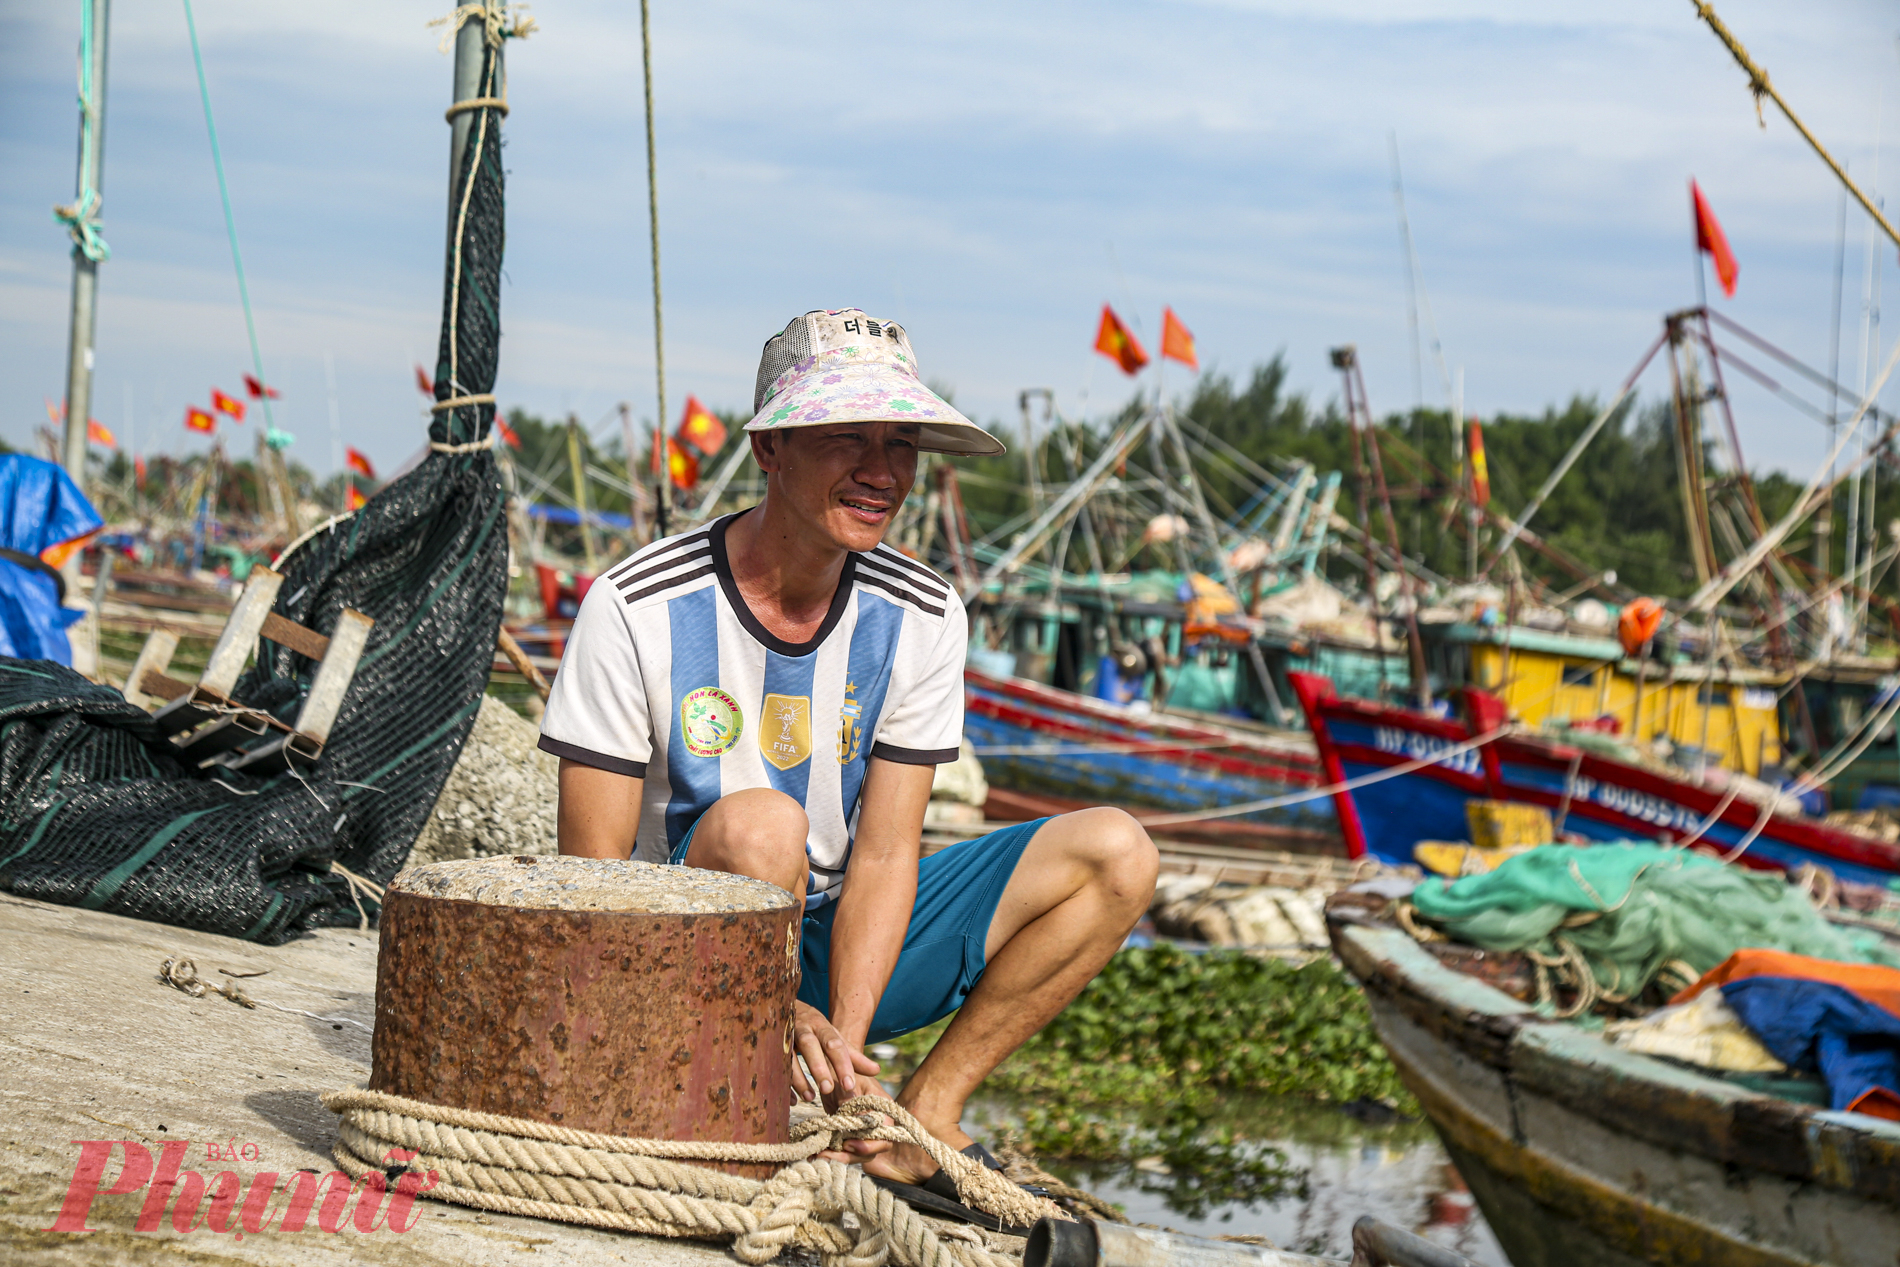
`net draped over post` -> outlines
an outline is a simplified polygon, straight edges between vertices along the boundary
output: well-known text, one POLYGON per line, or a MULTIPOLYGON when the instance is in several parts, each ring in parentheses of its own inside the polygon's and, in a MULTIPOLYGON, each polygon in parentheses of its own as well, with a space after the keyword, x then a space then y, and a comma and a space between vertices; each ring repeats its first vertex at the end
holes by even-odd
MULTIPOLYGON (((484 40, 481 101, 474 109, 453 205, 429 458, 369 501, 296 545, 276 566, 286 575, 274 610, 282 616, 328 635, 347 606, 376 622, 329 740, 314 768, 264 777, 187 765, 140 707, 52 662, 0 658, 0 887, 14 894, 276 944, 314 927, 358 922, 358 907, 335 863, 380 885, 401 869, 472 728, 490 672, 507 584, 508 536, 497 464, 486 444, 493 421, 504 225, 501 149, 501 31, 484 40)), ((259 641, 257 661, 236 684, 236 699, 293 723, 317 662, 270 641, 259 641)))

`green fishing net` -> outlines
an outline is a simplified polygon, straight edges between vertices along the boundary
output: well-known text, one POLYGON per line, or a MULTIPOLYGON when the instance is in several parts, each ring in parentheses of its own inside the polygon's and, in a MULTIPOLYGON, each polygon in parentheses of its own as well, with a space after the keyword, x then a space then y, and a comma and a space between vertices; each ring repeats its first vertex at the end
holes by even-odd
POLYGON ((1900 956, 1873 934, 1850 931, 1827 922, 1801 889, 1776 872, 1746 870, 1688 850, 1630 842, 1589 846, 1545 845, 1507 860, 1489 874, 1423 882, 1411 897, 1418 914, 1455 940, 1497 951, 1526 951, 1545 957, 1563 956, 1573 946, 1608 997, 1635 997, 1665 966, 1680 962, 1700 976, 1741 948, 1769 948, 1844 962, 1900 965, 1900 956))

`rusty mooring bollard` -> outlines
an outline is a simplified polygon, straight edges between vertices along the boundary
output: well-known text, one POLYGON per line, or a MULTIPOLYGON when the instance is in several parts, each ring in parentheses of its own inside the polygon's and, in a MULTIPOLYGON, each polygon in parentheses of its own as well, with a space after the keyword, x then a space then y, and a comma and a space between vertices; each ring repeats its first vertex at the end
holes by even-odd
MULTIPOLYGON (((789 1137, 792 1004, 797 990, 799 913, 790 894, 762 881, 691 868, 561 857, 504 857, 439 863, 410 869, 391 882, 382 912, 371 1089, 443 1105, 527 1118, 605 1134, 700 1141, 785 1142, 789 1137)), ((775 1168, 733 1164, 719 1168, 763 1178, 775 1168)))

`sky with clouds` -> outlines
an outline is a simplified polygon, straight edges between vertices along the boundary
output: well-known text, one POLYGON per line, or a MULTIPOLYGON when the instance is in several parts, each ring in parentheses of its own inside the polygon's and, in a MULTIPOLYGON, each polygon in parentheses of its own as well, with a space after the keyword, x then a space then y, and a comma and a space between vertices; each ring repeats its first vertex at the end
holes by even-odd
MULTIPOLYGON (((1397 139, 1418 260, 1448 367, 1463 372, 1469 410, 1528 412, 1617 386, 1670 310, 1695 298, 1686 180, 1699 179, 1741 259, 1740 291, 1722 310, 1815 364, 1828 359, 1840 189, 1783 119, 1759 126, 1742 75, 1685 0, 1607 0, 1586 6, 1517 0, 1055 0, 1039 5, 652 2, 668 381, 674 412, 689 391, 717 409, 748 409, 759 344, 797 312, 854 305, 907 324, 925 372, 980 421, 1015 418, 1018 389, 1048 385, 1071 417, 1119 407, 1131 385, 1090 347, 1101 303, 1112 303, 1151 344, 1165 303, 1197 334, 1204 368, 1238 375, 1284 352, 1293 386, 1321 402, 1338 395, 1326 349, 1356 342, 1376 411, 1414 401, 1405 276, 1392 192, 1391 138, 1397 139)), ((300 437, 293 454, 321 473, 335 468, 326 362, 333 367, 341 440, 394 467, 419 448, 425 424, 411 369, 436 347, 445 227, 450 63, 426 23, 448 6, 429 0, 197 0, 196 13, 267 373, 285 391, 278 422, 300 437)), ((638 11, 628 0, 537 0, 538 33, 509 49, 508 226, 499 399, 612 434, 615 402, 655 409, 638 11)), ((239 383, 250 360, 179 0, 113 0, 109 87, 95 415, 146 453, 191 451, 183 408, 239 383)), ((72 197, 79 0, 8 1, 0 91, 0 439, 25 447, 63 392, 70 246, 48 209, 72 197)), ((1900 174, 1900 22, 1889 5, 1723 0, 1719 11, 1821 138, 1873 186, 1900 174)), ((1737 384, 1735 402, 1750 464, 1808 471, 1821 429, 1737 384)), ((1859 382, 1867 217, 1848 212, 1842 377, 1859 382)), ((1428 350, 1424 399, 1445 399, 1428 350)), ((1895 271, 1892 246, 1874 250, 1876 275, 1895 271)))

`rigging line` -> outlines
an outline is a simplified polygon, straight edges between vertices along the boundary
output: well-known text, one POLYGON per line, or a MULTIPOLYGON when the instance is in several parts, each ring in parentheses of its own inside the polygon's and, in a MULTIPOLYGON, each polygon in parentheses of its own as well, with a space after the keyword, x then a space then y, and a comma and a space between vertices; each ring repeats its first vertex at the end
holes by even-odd
MULTIPOLYGON (((222 205, 223 213, 245 320, 255 375, 261 388, 268 385, 261 359, 261 353, 228 190, 199 41, 196 32, 191 0, 182 0, 222 205)), ((268 430, 275 430, 269 394, 259 396, 268 430)))
MULTIPOLYGON (((1797 396, 1789 389, 1740 357, 1731 350, 1723 349, 1720 354, 1724 361, 1740 370, 1748 377, 1783 400, 1787 404, 1822 424, 1833 425, 1838 424, 1838 418, 1797 396)), ((1879 420, 1891 418, 1879 411, 1870 409, 1869 414, 1879 420)))
POLYGON ((1893 353, 1870 390, 1862 399, 1829 453, 1787 513, 1740 558, 1732 560, 1698 589, 1685 604, 1691 610, 1709 610, 1745 575, 1753 571, 1818 504, 1817 496, 1828 495, 1851 474, 1859 471, 1900 428, 1900 424, 1893 425, 1832 481, 1828 479, 1848 442, 1859 432, 1863 418, 1900 362, 1900 343, 1896 343, 1893 353))
POLYGON ((1506 734, 1507 727, 1500 727, 1484 734, 1452 746, 1437 754, 1410 760, 1358 777, 1297 793, 1262 799, 1233 806, 1141 819, 1143 828, 1171 826, 1259 812, 1332 796, 1406 775, 1428 767, 1440 764, 1489 744, 1506 734))
POLYGON ((1518 514, 1488 563, 1479 572, 1479 579, 1484 579, 1521 535, 1546 499, 1602 428, 1618 410, 1634 389, 1637 380, 1667 340, 1668 333, 1666 328, 1652 343, 1622 385, 1617 395, 1585 430, 1543 484, 1524 510, 1518 514))
MULTIPOLYGON (((1707 314, 1713 321, 1772 358, 1785 365, 1818 386, 1838 395, 1851 392, 1833 376, 1824 374, 1748 330, 1719 312, 1711 311, 1707 314)), ((1868 417, 1891 420, 1891 415, 1877 407, 1869 407, 1868 417)), ((1728 349, 1720 349, 1723 357, 1733 359, 1735 354, 1728 349)))
POLYGON ((100 141, 99 134, 102 124, 102 100, 95 74, 96 43, 104 36, 94 28, 94 4, 82 2, 78 97, 82 115, 78 186, 74 202, 67 206, 54 206, 54 218, 67 227, 79 252, 92 263, 100 263, 110 258, 110 248, 101 235, 96 217, 102 204, 102 196, 91 178, 100 141))
POLYGON ((1767 72, 1756 65, 1746 50, 1721 21, 1706 0, 1691 0, 1700 16, 1728 49, 1750 78, 1749 90, 1754 94, 1759 118, 1761 98, 1765 96, 1774 102, 1788 120, 1893 242, 1900 246, 1900 234, 1842 167, 1794 113, 1770 82, 1767 72))

